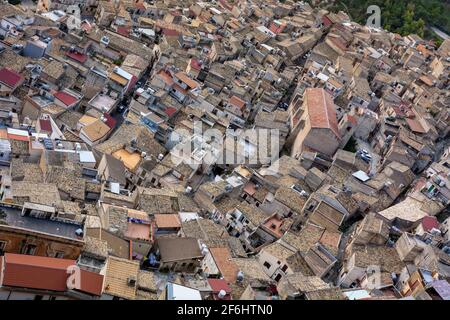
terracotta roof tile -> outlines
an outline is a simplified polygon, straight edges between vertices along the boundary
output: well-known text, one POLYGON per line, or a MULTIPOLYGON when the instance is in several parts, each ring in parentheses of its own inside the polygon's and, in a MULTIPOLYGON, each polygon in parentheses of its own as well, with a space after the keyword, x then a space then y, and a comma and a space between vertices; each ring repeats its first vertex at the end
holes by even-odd
POLYGON ((67 106, 68 106, 72 105, 78 101, 79 100, 75 97, 65 92, 60 91, 60 92, 55 93, 54 96, 56 98, 62 102, 67 106))
POLYGON ((318 88, 308 88, 305 93, 306 97, 308 112, 312 128, 323 128, 332 130, 335 135, 340 138, 338 127, 338 123, 336 115, 336 110, 333 101, 331 97, 324 89, 318 88))
POLYGON ((75 264, 75 260, 71 260, 39 257, 25 255, 7 254, 5 256, 5 268, 3 278, 3 286, 9 286, 27 288, 51 290, 54 291, 65 291, 67 287, 67 275, 66 271, 68 267, 75 264))
POLYGON ((406 121, 408 125, 408 126, 411 130, 411 131, 419 133, 426 133, 425 129, 423 127, 418 120, 414 119, 411 119, 407 118, 406 121))
POLYGON ((190 88, 195 88, 199 87, 199 84, 194 80, 190 78, 183 72, 179 72, 175 74, 176 79, 177 78, 184 83, 190 88))
POLYGON ((428 232, 434 228, 438 229, 439 227, 439 223, 436 217, 432 216, 427 216, 423 218, 421 224, 422 222, 423 229, 428 232))
POLYGON ((179 32, 176 30, 167 28, 163 28, 162 31, 165 36, 175 36, 175 37, 179 36, 179 32))
POLYGON ((112 129, 115 128, 117 121, 117 120, 112 117, 112 116, 107 113, 103 113, 104 118, 105 116, 106 121, 104 122, 108 127, 112 129))
POLYGON ((218 247, 216 248, 210 248, 210 251, 217 266, 224 279, 230 283, 235 283, 239 269, 232 259, 229 249, 225 247, 218 247))
POLYGON ((230 104, 237 107, 242 110, 245 106, 245 101, 235 96, 232 96, 229 101, 230 104))
POLYGON ((207 280, 212 289, 213 293, 217 293, 221 290, 225 290, 227 294, 231 293, 231 289, 226 282, 222 279, 209 279, 207 280))
POLYGON ((181 223, 178 214, 155 214, 155 218, 156 226, 159 228, 181 228, 181 223))
POLYGON ((104 291, 108 294, 130 300, 134 300, 136 296, 136 285, 132 286, 128 285, 128 279, 131 277, 137 278, 139 270, 139 263, 125 259, 118 258, 110 256, 108 260, 106 274, 104 291))
POLYGON ((6 68, 2 68, 1 70, 0 68, 0 81, 8 86, 13 88, 22 80, 23 80, 22 76, 19 74, 6 68))
MULTIPOLYGON (((74 260, 35 256, 15 254, 9 254, 5 254, 3 263, 5 267, 3 271, 3 281, 2 285, 16 287, 57 291, 67 291, 67 280, 69 275, 67 271, 70 266, 76 265, 76 261, 74 260)), ((81 277, 80 286, 77 290, 96 295, 102 295, 103 275, 81 270, 81 277)))
POLYGON ((40 119, 39 121, 41 129, 42 130, 48 132, 52 132, 52 128, 50 120, 46 119, 40 119))
POLYGON ((102 294, 103 288, 103 275, 92 272, 89 272, 85 270, 81 270, 81 278, 80 289, 78 290, 85 292, 96 295, 100 296, 102 294))
POLYGON ((82 64, 86 62, 88 58, 87 55, 77 52, 70 52, 70 51, 66 53, 67 56, 72 59, 82 64))
POLYGON ((172 78, 168 73, 164 71, 160 71, 158 74, 162 79, 168 86, 172 86, 174 83, 173 79, 172 78))

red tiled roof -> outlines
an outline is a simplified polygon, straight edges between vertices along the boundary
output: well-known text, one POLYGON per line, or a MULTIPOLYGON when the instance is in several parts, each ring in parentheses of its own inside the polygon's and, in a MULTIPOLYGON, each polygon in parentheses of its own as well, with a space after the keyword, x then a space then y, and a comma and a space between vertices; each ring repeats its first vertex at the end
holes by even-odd
POLYGON ((179 72, 175 74, 175 77, 185 84, 191 89, 199 87, 199 84, 194 80, 187 76, 187 74, 183 72, 179 72))
POLYGON ((212 279, 212 278, 207 280, 212 289, 212 292, 219 292, 220 290, 224 290, 228 293, 231 293, 231 289, 227 283, 224 279, 212 279))
POLYGON ((188 91, 184 89, 179 85, 176 82, 173 86, 173 90, 174 89, 180 93, 184 95, 187 95, 188 91))
POLYGON ((86 62, 88 58, 87 55, 77 52, 72 52, 68 51, 67 53, 66 51, 66 56, 67 56, 72 59, 76 61, 81 63, 82 64, 86 62))
POLYGON ((253 196, 254 195, 256 191, 256 187, 254 183, 250 181, 244 186, 244 189, 242 190, 251 196, 253 196))
POLYGON ((438 229, 439 227, 439 223, 436 217, 432 216, 427 216, 422 219, 422 226, 425 231, 429 231, 433 229, 433 228, 438 229))
POLYGON ((7 136, 8 139, 19 141, 29 141, 29 136, 25 136, 19 135, 8 133, 7 136))
POLYGON ((327 27, 333 24, 333 22, 327 17, 329 16, 324 15, 322 18, 322 23, 323 23, 325 27, 327 27))
POLYGON ((334 26, 334 27, 339 30, 341 31, 345 31, 346 27, 342 24, 339 23, 334 26))
POLYGON ((3 278, 3 286, 9 286, 27 288, 40 289, 56 291, 66 291, 67 287, 67 283, 66 283, 68 276, 67 271, 68 267, 76 264, 76 260, 60 259, 25 255, 11 254, 5 254, 5 258, 4 262, 5 266, 3 278))
MULTIPOLYGON (((4 260, 3 280, 2 285, 6 286, 46 290, 63 292, 68 290, 67 285, 67 280, 69 276, 68 267, 76 265, 76 261, 74 260, 45 257, 5 253, 4 260)), ((94 273, 83 270, 80 270, 80 288, 75 288, 81 291, 101 296, 103 283, 103 276, 99 274, 94 273)))
POLYGON ((1 68, 3 69, 0 69, 0 81, 9 87, 13 88, 17 86, 23 79, 21 75, 11 70, 5 68, 1 68))
POLYGON ((40 119, 39 121, 41 130, 43 131, 50 132, 51 134, 52 130, 51 121, 47 119, 40 119))
POLYGON ((155 221, 155 223, 158 228, 179 228, 181 227, 181 223, 178 214, 156 214, 154 215, 155 221))
POLYGON ((433 81, 429 76, 423 75, 419 78, 419 79, 428 86, 433 86, 433 81))
POLYGON ((80 288, 78 290, 99 296, 102 294, 103 288, 103 275, 92 272, 87 271, 85 270, 81 270, 80 288))
POLYGON ((269 30, 276 34, 277 34, 281 33, 284 29, 286 25, 284 24, 279 24, 279 25, 274 22, 272 22, 269 28, 269 30))
POLYGON ((158 74, 168 86, 172 86, 174 83, 174 81, 172 77, 167 73, 164 71, 162 71, 158 74))
POLYGON ((202 65, 201 64, 197 59, 193 58, 192 57, 190 65, 193 69, 198 70, 200 70, 202 65))
POLYGON ((168 107, 165 109, 165 113, 170 117, 178 110, 176 108, 172 107, 168 106, 170 107, 168 107))
POLYGON ((54 97, 61 101, 62 102, 67 106, 70 106, 77 102, 78 100, 77 98, 65 92, 61 91, 54 93, 54 97))
POLYGON ((228 282, 233 283, 236 281, 238 269, 237 265, 231 260, 231 255, 229 249, 226 247, 219 247, 215 248, 210 248, 210 252, 218 268, 224 279, 228 282))
POLYGON ((397 115, 401 117, 405 117, 407 112, 409 111, 403 106, 399 106, 395 105, 391 107, 394 109, 394 110, 396 114, 397 115))
POLYGON ((178 36, 179 34, 179 32, 173 29, 163 28, 162 31, 165 36, 178 36))
POLYGON ((423 127, 417 119, 412 119, 406 118, 406 121, 411 131, 419 133, 426 133, 425 129, 423 127))
POLYGON ((347 49, 345 43, 345 42, 342 38, 330 37, 330 41, 334 44, 340 49, 343 51, 346 51, 347 49))
POLYGON ((234 96, 232 96, 228 102, 234 106, 238 107, 239 109, 243 109, 245 105, 245 101, 244 101, 238 97, 234 96))
POLYGON ((231 300, 231 296, 230 295, 232 290, 224 279, 209 279, 207 280, 212 290, 212 292, 217 299, 218 299, 218 295, 217 294, 222 290, 224 290, 225 291, 227 295, 225 296, 224 300, 231 300))
POLYGON ((106 119, 105 125, 106 124, 109 128, 113 129, 115 126, 117 122, 117 120, 112 117, 112 116, 107 113, 103 113, 103 115, 106 119))
POLYGON ((318 88, 308 88, 305 94, 306 98, 309 117, 310 119, 311 127, 316 128, 321 128, 328 129, 332 130, 335 135, 340 138, 338 127, 338 122, 337 120, 335 107, 333 101, 331 97, 324 89, 318 88))
POLYGON ((130 32, 130 28, 128 27, 118 27, 117 29, 117 33, 118 33, 124 36, 129 36, 130 32))
POLYGON ((129 82, 128 86, 127 93, 130 93, 133 89, 138 80, 138 78, 136 76, 132 75, 132 77, 130 81, 129 82))

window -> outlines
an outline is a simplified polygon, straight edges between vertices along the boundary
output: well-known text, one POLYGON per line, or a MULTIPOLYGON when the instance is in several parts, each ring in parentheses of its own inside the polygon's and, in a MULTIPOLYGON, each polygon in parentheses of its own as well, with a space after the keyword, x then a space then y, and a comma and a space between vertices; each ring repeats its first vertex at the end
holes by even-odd
POLYGON ((264 262, 263 266, 268 269, 272 268, 271 267, 271 264, 266 261, 267 262, 264 262))
POLYGON ((65 255, 66 254, 62 251, 58 251, 56 252, 54 257, 56 258, 63 259, 65 255))
POLYGON ((36 248, 38 248, 34 245, 28 244, 23 247, 22 254, 30 255, 34 255, 36 251, 36 248))
POLYGON ((6 248, 7 242, 5 241, 0 241, 0 255, 3 255, 5 250, 6 250, 6 248))
POLYGON ((285 265, 280 269, 284 272, 286 272, 287 268, 288 268, 287 265, 285 265))

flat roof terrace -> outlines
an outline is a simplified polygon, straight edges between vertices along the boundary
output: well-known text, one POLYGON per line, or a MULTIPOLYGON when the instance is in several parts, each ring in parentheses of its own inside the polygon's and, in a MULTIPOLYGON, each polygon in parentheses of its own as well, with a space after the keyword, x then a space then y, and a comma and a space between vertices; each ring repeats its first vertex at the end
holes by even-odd
POLYGON ((43 219, 27 216, 21 216, 22 210, 8 207, 0 205, 0 209, 6 213, 6 217, 2 220, 9 226, 28 230, 40 233, 66 238, 68 239, 82 241, 82 237, 80 237, 76 234, 76 230, 82 228, 82 225, 75 222, 73 223, 66 222, 47 219, 43 219))
POLYGON ((92 98, 88 105, 102 112, 106 112, 108 113, 113 109, 117 102, 117 100, 107 95, 102 94, 99 94, 92 98))

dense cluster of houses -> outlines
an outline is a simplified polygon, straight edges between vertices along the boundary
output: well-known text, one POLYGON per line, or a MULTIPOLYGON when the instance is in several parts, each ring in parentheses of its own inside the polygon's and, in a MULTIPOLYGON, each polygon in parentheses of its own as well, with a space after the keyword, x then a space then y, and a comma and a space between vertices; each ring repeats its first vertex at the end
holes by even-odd
POLYGON ((354 23, 344 12, 333 13, 301 1, 195 1, 145 0, 39 0, 34 7, 0 3, 0 300, 124 299, 129 300, 261 300, 284 299, 328 300, 378 300, 383 299, 450 300, 450 278, 450 39, 438 46, 413 34, 406 37, 354 23))

